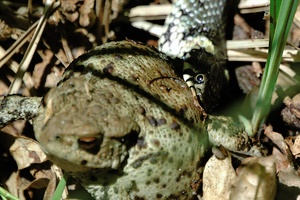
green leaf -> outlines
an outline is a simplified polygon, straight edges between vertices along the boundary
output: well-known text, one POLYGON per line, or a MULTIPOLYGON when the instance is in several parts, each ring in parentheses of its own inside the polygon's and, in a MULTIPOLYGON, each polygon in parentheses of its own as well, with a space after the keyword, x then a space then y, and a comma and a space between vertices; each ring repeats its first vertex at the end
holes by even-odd
POLYGON ((0 196, 3 200, 8 199, 15 200, 19 200, 19 199, 11 194, 6 190, 4 188, 0 187, 0 196))
POLYGON ((61 199, 64 188, 65 189, 67 181, 69 177, 69 176, 65 171, 63 175, 63 176, 58 185, 56 189, 52 198, 52 200, 61 199))
POLYGON ((271 21, 270 39, 269 52, 267 61, 261 85, 259 91, 258 97, 252 119, 252 134, 254 135, 259 127, 264 121, 270 110, 272 96, 274 91, 279 71, 279 66, 281 62, 282 58, 282 54, 286 43, 287 38, 297 7, 299 0, 287 0, 282 3, 278 0, 271 1, 270 9, 271 21), (275 34, 271 34, 273 32, 275 34))

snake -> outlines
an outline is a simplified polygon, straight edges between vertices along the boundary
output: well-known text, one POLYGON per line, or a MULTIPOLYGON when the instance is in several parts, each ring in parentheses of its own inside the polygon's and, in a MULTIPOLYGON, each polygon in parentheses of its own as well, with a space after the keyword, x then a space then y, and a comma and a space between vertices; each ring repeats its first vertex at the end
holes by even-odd
POLYGON ((201 107, 208 112, 218 105, 225 85, 228 79, 228 75, 226 69, 226 46, 225 37, 226 21, 229 7, 232 3, 227 0, 178 0, 173 3, 170 14, 166 18, 163 32, 158 42, 158 47, 160 51, 173 58, 177 58, 185 62, 182 68, 183 78, 191 89, 194 96, 198 100, 201 107))

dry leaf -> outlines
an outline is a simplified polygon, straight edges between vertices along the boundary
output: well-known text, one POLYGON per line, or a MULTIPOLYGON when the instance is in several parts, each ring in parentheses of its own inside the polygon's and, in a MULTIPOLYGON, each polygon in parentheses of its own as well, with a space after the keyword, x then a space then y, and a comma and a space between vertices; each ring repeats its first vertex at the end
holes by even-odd
POLYGON ((272 157, 252 157, 244 160, 242 166, 239 170, 239 174, 231 190, 230 200, 242 200, 240 199, 247 200, 271 200, 275 198, 276 192, 276 170, 274 160, 272 157))
POLYGON ((287 156, 277 149, 275 147, 273 150, 273 156, 276 160, 276 165, 279 181, 282 184, 291 187, 298 187, 300 190, 300 179, 294 167, 293 162, 288 160, 287 156))
POLYGON ((47 160, 47 158, 45 154, 42 150, 40 146, 35 140, 25 137, 16 137, 16 139, 12 146, 9 149, 17 164, 19 170, 27 167, 34 163, 41 163, 47 160))
POLYGON ((22 190, 18 189, 20 188, 15 186, 19 186, 19 175, 20 177, 19 172, 21 171, 16 171, 18 172, 13 172, 10 176, 6 181, 5 183, 9 192, 13 195, 17 197, 21 200, 25 200, 25 197, 22 190))
POLYGON ((280 133, 274 132, 272 126, 268 126, 265 130, 264 134, 270 139, 271 139, 274 144, 280 149, 280 151, 284 153, 291 164, 293 159, 293 158, 288 146, 283 137, 280 133))
MULTIPOLYGON (((299 158, 300 156, 300 135, 297 135, 295 141, 290 143, 292 145, 288 145, 290 146, 290 149, 292 153, 295 157, 295 158, 299 158)), ((290 138, 285 139, 287 140, 290 138)))
POLYGON ((273 149, 272 155, 275 160, 276 164, 276 168, 278 175, 280 183, 281 183, 288 186, 292 186, 300 188, 300 180, 295 169, 294 162, 294 158, 291 152, 292 148, 289 147, 293 147, 293 151, 295 152, 299 151, 299 147, 297 147, 299 139, 298 138, 296 143, 296 140, 293 146, 291 140, 284 140, 283 136, 280 134, 276 132, 272 131, 272 127, 270 125, 265 131, 266 136, 269 138, 276 144, 277 148, 275 146, 273 149))
POLYGON ((204 169, 203 176, 203 199, 206 200, 216 200, 223 199, 221 200, 229 199, 230 191, 231 186, 236 177, 236 175, 231 163, 231 157, 230 155, 224 159, 222 160, 218 159, 214 154, 209 160, 206 164, 204 169))

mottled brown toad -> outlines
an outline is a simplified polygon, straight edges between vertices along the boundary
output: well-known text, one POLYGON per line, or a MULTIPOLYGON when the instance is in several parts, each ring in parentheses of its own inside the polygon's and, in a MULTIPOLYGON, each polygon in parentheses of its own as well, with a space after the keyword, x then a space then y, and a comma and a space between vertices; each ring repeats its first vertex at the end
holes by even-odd
POLYGON ((137 43, 129 41, 107 43, 98 47, 75 60, 66 72, 63 79, 56 88, 51 89, 44 100, 44 106, 40 107, 38 116, 34 122, 34 126, 36 138, 44 148, 50 159, 80 181, 85 188, 97 199, 190 199, 197 193, 199 178, 199 164, 209 145, 208 138, 204 123, 202 110, 195 106, 191 92, 184 81, 175 74, 170 64, 156 49, 137 43))

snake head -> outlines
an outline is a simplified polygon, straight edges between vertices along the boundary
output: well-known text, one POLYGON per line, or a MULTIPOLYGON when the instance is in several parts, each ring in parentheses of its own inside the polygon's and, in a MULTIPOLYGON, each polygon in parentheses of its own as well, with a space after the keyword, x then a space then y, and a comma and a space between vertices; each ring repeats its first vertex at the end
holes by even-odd
POLYGON ((204 0, 200 1, 182 0, 177 0, 173 5, 171 12, 166 19, 165 24, 165 28, 163 33, 159 40, 158 46, 161 52, 162 52, 173 58, 178 58, 189 64, 192 72, 186 73, 184 65, 183 77, 186 81, 189 87, 197 94, 201 107, 203 107, 206 112, 210 112, 218 103, 227 80, 225 68, 226 58, 225 25, 226 13, 228 4, 226 0, 204 0), (206 79, 205 81, 198 84, 197 75, 200 75, 206 79))
MULTIPOLYGON (((193 64, 185 64, 183 73, 185 73, 186 66, 193 70, 193 82, 195 89, 200 101, 202 106, 206 112, 210 112, 218 105, 227 85, 229 77, 226 68, 226 57, 225 52, 223 55, 216 55, 197 49, 199 50, 192 50, 190 53, 191 56, 184 62, 189 63, 193 64)), ((217 50, 216 53, 218 54, 222 54, 223 51, 217 50)))
MULTIPOLYGON (((185 59, 183 66, 183 78, 187 84, 191 89, 195 91, 200 104, 206 112, 210 112, 213 108, 217 106, 219 102, 221 97, 229 78, 228 77, 226 67, 226 55, 217 55, 209 53, 203 49, 194 49, 189 52, 189 57, 185 59)), ((219 50, 214 51, 218 54, 223 53, 219 50)))

